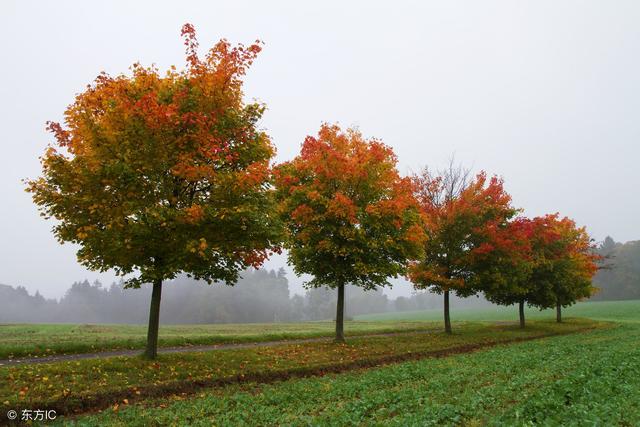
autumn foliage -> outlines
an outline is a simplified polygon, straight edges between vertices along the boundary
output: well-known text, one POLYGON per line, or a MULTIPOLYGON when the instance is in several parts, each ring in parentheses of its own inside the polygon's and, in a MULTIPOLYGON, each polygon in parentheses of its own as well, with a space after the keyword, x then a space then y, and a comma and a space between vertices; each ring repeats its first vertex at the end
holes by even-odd
POLYGON ((424 249, 424 258, 412 262, 407 276, 416 289, 426 289, 445 294, 445 329, 450 332, 449 306, 448 301, 449 293, 454 292, 460 296, 469 296, 477 293, 481 290, 476 279, 483 266, 476 254, 493 252, 498 247, 509 244, 502 236, 502 231, 517 211, 511 205, 511 198, 504 189, 502 180, 496 177, 488 177, 483 171, 468 182, 460 182, 456 186, 454 177, 432 174, 426 169, 422 174, 413 177, 415 193, 425 219, 425 232, 427 236, 424 249))
POLYGON ((255 126, 266 108, 260 103, 243 104, 242 78, 261 49, 259 42, 246 47, 221 40, 202 58, 197 54, 198 44, 193 26, 186 24, 182 29, 186 50, 187 68, 179 72, 174 66, 164 74, 155 68, 133 64, 130 75, 110 76, 102 72, 66 110, 64 125, 51 122, 47 124, 55 139, 42 158, 43 177, 28 182, 28 188, 44 216, 55 218, 54 232, 59 241, 79 244, 78 260, 89 268, 104 271, 111 269, 126 277, 127 286, 137 287, 144 283, 160 283, 183 272, 208 282, 222 280, 232 284, 240 271, 248 266, 258 266, 280 243, 269 186, 271 174, 270 162, 275 152, 269 137, 255 126))
POLYGON ((599 258, 584 227, 577 227, 574 221, 566 217, 562 218, 557 214, 551 214, 540 217, 531 218, 519 217, 510 222, 503 232, 495 237, 506 244, 496 245, 497 250, 477 253, 476 257, 486 266, 477 277, 478 285, 483 291, 487 299, 495 303, 507 305, 520 304, 521 327, 524 327, 524 303, 541 309, 557 307, 559 321, 561 307, 570 305, 581 299, 590 297, 595 290, 591 284, 591 279, 597 270, 599 258))
POLYGON ((286 226, 287 236, 285 245, 289 252, 289 259, 297 273, 313 275, 309 286, 329 286, 343 291, 347 283, 368 289, 388 285, 388 278, 403 274, 408 262, 421 256, 425 235, 420 212, 412 191, 411 179, 400 177, 396 168, 396 157, 388 146, 375 139, 367 140, 356 130, 343 131, 336 125, 324 124, 316 137, 309 136, 304 140, 300 155, 291 161, 281 164, 276 171, 276 184, 280 215, 286 226))
POLYGON ((601 258, 596 252, 592 242, 584 227, 577 227, 574 221, 566 217, 562 218, 557 214, 543 216, 532 219, 534 230, 531 245, 533 265, 529 282, 529 292, 526 299, 529 304, 543 309, 556 306, 558 308, 570 305, 579 300, 590 297, 596 290, 591 284, 591 280, 598 268, 598 263, 601 258))
POLYGON ((597 269, 598 258, 585 228, 578 228, 573 221, 555 214, 531 219, 517 215, 520 211, 512 206, 509 194, 504 190, 503 181, 496 177, 488 178, 484 172, 469 180, 462 169, 451 168, 434 175, 426 168, 421 175, 414 176, 415 192, 425 218, 426 241, 424 259, 411 263, 408 276, 416 289, 428 289, 444 294, 445 331, 450 332, 449 295, 452 291, 463 297, 481 293, 492 302, 506 305, 519 304, 520 324, 524 327, 524 303, 543 309, 557 306, 560 321, 560 307, 569 305, 592 294, 591 279, 597 269))
POLYGON ((261 50, 261 43, 233 46, 223 38, 201 58, 194 27, 186 23, 181 30, 186 50, 186 69, 171 68, 162 74, 155 66, 132 65, 130 75, 99 75, 64 112, 64 123, 48 122, 47 127, 55 139, 42 157, 42 177, 27 181, 27 188, 44 217, 56 219, 53 231, 59 241, 78 244, 78 259, 87 268, 103 271, 112 270, 124 277, 127 288, 153 283, 147 355, 155 358, 162 282, 183 273, 208 282, 234 283, 243 269, 258 266, 283 244, 296 273, 312 275, 308 285, 337 288, 336 338, 343 341, 344 289, 347 283, 369 289, 388 285, 389 278, 406 275, 418 290, 426 289, 444 294, 445 331, 450 332, 449 293, 464 297, 482 293, 490 300, 502 304, 520 303, 521 319, 524 303, 543 308, 565 306, 592 294, 591 280, 599 261, 586 230, 555 214, 531 219, 519 216, 501 178, 482 172, 474 176, 456 167, 435 175, 427 169, 412 177, 400 177, 394 151, 377 139, 365 139, 359 131, 324 123, 316 136, 307 136, 297 157, 272 169, 275 149, 267 134, 257 127, 266 106, 243 101, 243 77, 261 50))

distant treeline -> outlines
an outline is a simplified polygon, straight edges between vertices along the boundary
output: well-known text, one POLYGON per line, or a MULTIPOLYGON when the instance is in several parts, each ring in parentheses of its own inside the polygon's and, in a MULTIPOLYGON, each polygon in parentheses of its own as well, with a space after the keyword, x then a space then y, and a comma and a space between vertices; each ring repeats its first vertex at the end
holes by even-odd
MULTIPOLYGON (((335 319, 336 291, 323 288, 308 289, 304 296, 290 293, 288 281, 284 270, 246 270, 235 286, 216 284, 209 285, 184 277, 167 282, 163 294, 161 320, 164 324, 179 323, 215 323, 280 322, 335 319)), ((96 281, 92 284, 86 281, 74 283, 60 300, 47 299, 37 292, 31 296, 25 288, 0 285, 0 322, 138 323, 143 325, 148 319, 148 303, 151 291, 150 285, 137 289, 123 289, 122 284, 114 283, 108 288, 96 281)), ((599 290, 592 300, 640 299, 640 240, 621 244, 607 237, 597 251, 606 258, 603 262, 606 268, 599 271, 592 281, 599 290)), ((409 297, 389 298, 379 290, 365 291, 358 287, 348 286, 346 293, 347 316, 379 312, 441 309, 442 296, 427 292, 416 293, 409 297)), ((455 297, 452 303, 458 307, 491 305, 483 299, 475 297, 464 299, 455 297)))
POLYGON ((599 253, 605 257, 603 263, 606 268, 599 270, 593 280, 594 286, 599 287, 599 292, 591 298, 594 300, 609 300, 640 299, 640 241, 631 241, 624 243, 615 242, 611 237, 607 237, 598 249, 599 253))
MULTIPOLYGON (((163 292, 161 320, 164 324, 181 323, 232 323, 255 322, 280 322, 335 319, 336 291, 323 288, 309 289, 304 296, 290 293, 288 281, 284 271, 261 270, 246 270, 235 286, 228 286, 219 283, 210 285, 184 277, 167 282, 163 292)), ((31 296, 25 288, 0 285, 0 323, 29 322, 112 323, 146 323, 148 319, 148 302, 150 298, 151 286, 144 286, 139 289, 123 289, 122 285, 114 283, 109 287, 104 287, 98 282, 90 283, 86 280, 74 283, 60 300, 46 299, 39 292, 31 296)), ((431 309, 441 307, 441 296, 425 292, 392 300, 380 291, 364 291, 360 288, 349 286, 346 291, 347 307, 347 316, 377 312, 431 309)), ((462 306, 477 303, 477 297, 467 300, 456 300, 457 306, 462 306)))

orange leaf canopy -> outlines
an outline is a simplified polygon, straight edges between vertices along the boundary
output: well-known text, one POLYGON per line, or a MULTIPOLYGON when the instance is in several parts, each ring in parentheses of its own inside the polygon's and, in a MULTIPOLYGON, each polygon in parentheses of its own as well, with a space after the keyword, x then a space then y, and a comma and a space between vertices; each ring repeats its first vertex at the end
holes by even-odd
POLYGON ((313 274, 312 286, 334 286, 350 283, 367 288, 387 285, 387 278, 403 273, 407 262, 420 254, 425 235, 418 206, 412 192, 411 179, 400 177, 396 167, 397 160, 391 149, 378 140, 367 140, 356 130, 343 131, 336 125, 324 124, 316 137, 308 136, 304 141, 300 155, 293 160, 282 164, 276 169, 276 182, 280 213, 288 232, 287 246, 290 260, 299 274, 313 274))
POLYGON ((78 258, 88 267, 101 270, 113 268, 120 274, 140 273, 127 284, 138 287, 141 283, 170 278, 182 271, 206 280, 235 281, 238 271, 249 265, 258 266, 279 242, 269 182, 271 178, 270 162, 275 152, 268 135, 255 126, 265 110, 263 104, 243 102, 242 77, 261 49, 259 42, 246 47, 221 40, 201 59, 197 52, 198 44, 193 26, 186 24, 181 31, 186 44, 187 68, 179 72, 173 66, 163 75, 154 67, 133 66, 131 75, 110 76, 103 73, 65 110, 65 124, 49 123, 48 127, 55 137, 55 143, 42 158, 43 176, 28 183, 28 189, 44 214, 58 219, 53 231, 60 241, 79 244, 78 258))

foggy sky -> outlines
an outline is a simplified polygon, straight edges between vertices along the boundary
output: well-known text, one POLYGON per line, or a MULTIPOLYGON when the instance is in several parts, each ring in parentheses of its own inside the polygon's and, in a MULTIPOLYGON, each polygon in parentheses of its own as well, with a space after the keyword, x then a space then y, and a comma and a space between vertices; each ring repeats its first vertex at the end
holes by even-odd
MULTIPOLYGON (((0 125, 0 284, 21 285, 50 297, 60 296, 74 280, 99 278, 109 284, 115 276, 88 272, 76 263, 74 246, 57 244, 50 231, 52 224, 40 218, 20 179, 40 175, 39 157, 51 138, 44 130, 46 120, 61 120, 64 109, 102 69, 113 75, 126 71, 134 61, 166 68, 172 64, 184 66, 184 47, 178 31, 184 22, 194 23, 203 50, 222 37, 247 44, 258 38, 267 44, 246 77, 245 97, 266 102, 268 109, 261 123, 278 147, 278 161, 293 158, 306 134, 315 134, 323 121, 358 126, 366 136, 380 138, 395 149, 402 174, 427 166, 442 167, 453 152, 463 164, 503 176, 516 204, 531 216, 558 211, 585 226, 598 241, 609 235, 620 241, 640 239, 640 200, 637 187, 640 180, 640 60, 640 3, 632 1, 540 1, 338 2, 142 1, 3 1, 0 5, 0 125)), ((390 295, 406 295, 411 291, 407 285, 397 285, 390 295)), ((284 265, 283 257, 269 262, 268 267, 284 265)))

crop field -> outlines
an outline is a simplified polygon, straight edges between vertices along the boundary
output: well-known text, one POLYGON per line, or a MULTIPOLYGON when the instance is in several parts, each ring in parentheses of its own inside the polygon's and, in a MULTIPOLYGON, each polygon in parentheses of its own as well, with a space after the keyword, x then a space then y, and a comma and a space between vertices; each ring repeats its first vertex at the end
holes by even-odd
MULTIPOLYGON (((0 366, 0 401, 3 415, 8 409, 53 408, 59 415, 57 425, 101 426, 106 425, 409 425, 638 425, 640 421, 640 301, 607 303, 587 303, 565 311, 566 322, 556 324, 552 313, 540 313, 522 330, 515 325, 512 310, 486 311, 483 320, 470 320, 480 312, 465 313, 469 319, 455 322, 453 335, 444 334, 425 312, 425 320, 391 320, 347 322, 349 334, 347 344, 336 344, 330 341, 301 342, 161 355, 153 362, 134 356, 106 357, 45 363, 0 366), (399 331, 401 333, 373 336, 375 332, 399 331)), ((296 324, 179 326, 165 327, 165 337, 181 338, 181 330, 192 332, 191 338, 222 333, 223 339, 267 341, 288 332, 290 338, 331 335, 331 321, 296 324)), ((100 325, 98 333, 120 345, 128 336, 142 334, 142 326, 100 325)), ((58 325, 22 325, 15 328, 33 328, 33 342, 39 342, 46 328, 62 336, 87 326, 58 325)), ((77 334, 89 341, 90 331, 77 334)), ((104 338, 102 348, 109 349, 109 341, 104 338)))
POLYGON ((167 399, 148 406, 134 406, 118 411, 110 410, 78 420, 81 425, 365 425, 531 425, 535 424, 564 426, 609 425, 633 426, 640 423, 640 327, 625 324, 615 328, 496 347, 489 350, 437 359, 427 359, 343 374, 288 381, 270 385, 250 384, 205 392, 192 399, 167 399))

